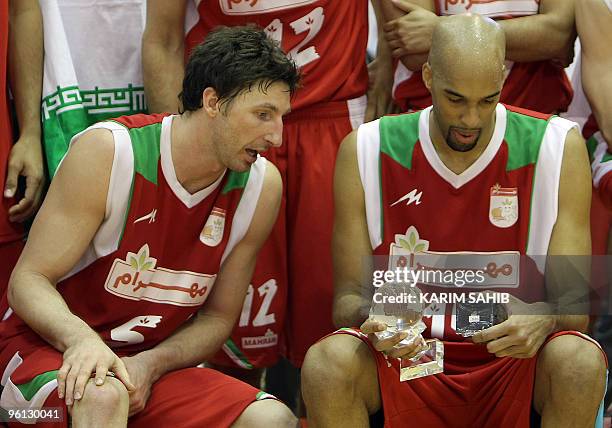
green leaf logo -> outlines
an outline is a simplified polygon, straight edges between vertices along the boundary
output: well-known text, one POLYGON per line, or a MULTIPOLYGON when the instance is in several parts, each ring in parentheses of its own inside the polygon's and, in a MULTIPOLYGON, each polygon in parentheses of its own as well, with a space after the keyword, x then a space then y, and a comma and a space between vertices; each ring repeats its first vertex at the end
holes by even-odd
POLYGON ((138 270, 138 261, 134 256, 130 256, 130 260, 129 261, 130 265, 134 270, 138 270))
POLYGON ((410 226, 407 230, 405 235, 401 235, 399 234, 395 235, 396 240, 395 241, 396 244, 407 251, 412 254, 427 251, 429 245, 429 241, 425 240, 419 239, 419 234, 417 230, 414 226, 410 226))

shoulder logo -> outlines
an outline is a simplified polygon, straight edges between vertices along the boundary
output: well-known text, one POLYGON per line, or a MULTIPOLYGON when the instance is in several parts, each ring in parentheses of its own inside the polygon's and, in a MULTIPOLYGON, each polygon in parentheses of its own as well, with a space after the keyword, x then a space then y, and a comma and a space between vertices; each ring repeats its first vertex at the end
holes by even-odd
POLYGON ((221 242, 223 235, 225 223, 226 211, 215 206, 212 210, 200 235, 200 241, 208 246, 215 247, 221 242))
POLYGON ((418 189, 414 189, 402 197, 401 197, 396 201, 389 206, 392 207, 402 202, 407 200, 406 206, 410 205, 411 203, 415 203, 415 205, 417 205, 421 204, 421 199, 423 192, 421 191, 417 193, 418 189))
POLYGON ((518 208, 518 188, 502 188, 499 184, 495 184, 490 190, 490 197, 489 220, 495 226, 501 228, 507 228, 512 226, 517 222, 519 213, 518 208))

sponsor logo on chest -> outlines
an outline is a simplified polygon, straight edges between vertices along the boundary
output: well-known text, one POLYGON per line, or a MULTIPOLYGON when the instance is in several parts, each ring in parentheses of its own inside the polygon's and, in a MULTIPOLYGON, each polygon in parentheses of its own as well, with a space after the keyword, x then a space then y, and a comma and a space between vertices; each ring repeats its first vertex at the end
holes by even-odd
POLYGON ((315 3, 319 0, 219 0, 220 6, 223 13, 227 15, 244 15, 259 14, 291 9, 315 3))
POLYGON ((507 228, 512 226, 517 222, 519 214, 518 205, 518 188, 503 188, 498 184, 497 184, 490 188, 490 196, 489 219, 492 224, 500 228, 507 228))
POLYGON ((149 246, 145 243, 137 254, 128 251, 125 260, 115 258, 105 282, 105 289, 113 295, 126 299, 139 301, 140 300, 185 307, 200 306, 206 299, 209 294, 217 276, 188 271, 176 271, 160 267, 156 267, 157 259, 149 257, 149 246))
POLYGON ((518 288, 520 278, 520 253, 516 251, 505 251, 487 252, 465 251, 448 252, 433 251, 429 249, 429 241, 421 238, 418 231, 414 226, 410 226, 404 234, 395 234, 395 242, 390 243, 388 266, 388 271, 411 271, 415 273, 411 277, 415 282, 432 286, 449 288, 464 287, 462 286, 481 288, 518 288), (481 272, 484 281, 480 282, 475 281, 467 283, 462 277, 468 272, 481 272), (458 279, 460 273, 462 278, 458 279))

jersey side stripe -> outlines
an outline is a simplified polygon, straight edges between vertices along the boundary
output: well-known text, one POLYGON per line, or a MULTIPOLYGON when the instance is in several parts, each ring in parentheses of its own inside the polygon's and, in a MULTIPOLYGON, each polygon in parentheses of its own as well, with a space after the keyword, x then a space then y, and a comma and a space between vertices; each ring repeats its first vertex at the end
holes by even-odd
POLYGON ((364 190, 366 217, 371 246, 373 250, 382 243, 383 232, 381 198, 380 159, 380 139, 379 128, 380 120, 376 120, 359 126, 357 133, 357 157, 359 170, 362 186, 364 190))
POLYGON ((267 164, 267 160, 263 157, 259 157, 256 162, 252 164, 247 182, 233 218, 229 239, 221 260, 222 264, 238 242, 240 242, 247 232, 252 220, 262 190, 267 164))
MULTIPOLYGON (((547 254, 553 228, 557 219, 558 207, 559 182, 566 136, 571 129, 578 126, 575 123, 555 116, 550 121, 541 144, 535 171, 530 214, 530 222, 528 242, 526 253, 529 256, 543 256, 547 254)), ((535 257, 539 272, 544 273, 545 257, 535 257)))

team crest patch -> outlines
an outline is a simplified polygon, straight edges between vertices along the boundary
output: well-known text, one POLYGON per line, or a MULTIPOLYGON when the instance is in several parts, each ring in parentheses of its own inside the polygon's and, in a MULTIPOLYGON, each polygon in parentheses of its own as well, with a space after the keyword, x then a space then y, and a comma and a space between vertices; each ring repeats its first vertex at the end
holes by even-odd
POLYGON ((200 240, 205 244, 212 247, 218 246, 222 239, 224 230, 225 223, 226 211, 218 207, 214 207, 200 235, 200 240))
POLYGON ((507 228, 512 226, 517 222, 519 213, 518 208, 518 188, 502 188, 498 183, 495 186, 491 187, 490 194, 490 198, 489 219, 492 224, 500 228, 507 228))

